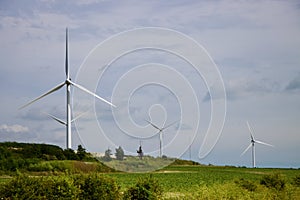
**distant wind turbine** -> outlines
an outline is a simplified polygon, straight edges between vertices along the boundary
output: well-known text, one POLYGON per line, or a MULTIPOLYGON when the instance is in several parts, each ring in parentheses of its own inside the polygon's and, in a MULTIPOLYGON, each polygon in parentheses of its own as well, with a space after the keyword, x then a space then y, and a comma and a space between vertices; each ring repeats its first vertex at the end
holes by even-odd
POLYGON ((76 119, 71 120, 71 104, 70 100, 71 96, 70 97, 71 89, 71 85, 93 96, 110 105, 114 107, 116 107, 115 105, 87 89, 82 86, 71 81, 71 79, 69 75, 69 71, 68 50, 68 28, 66 28, 66 48, 65 69, 66 77, 65 81, 50 90, 42 95, 33 100, 18 109, 22 109, 26 107, 44 97, 58 90, 64 86, 66 85, 66 97, 67 101, 66 106, 66 122, 62 121, 64 120, 59 119, 52 115, 48 114, 51 118, 64 125, 66 125, 66 148, 70 149, 72 148, 71 139, 71 122, 72 122, 79 117, 74 118, 76 119))
POLYGON ((247 125, 250 133, 251 141, 250 145, 247 147, 241 155, 241 156, 245 154, 249 149, 252 145, 252 167, 254 168, 256 167, 255 162, 255 143, 261 144, 264 145, 273 147, 273 145, 260 141, 254 139, 253 134, 254 133, 247 120, 247 125))
POLYGON ((159 156, 162 157, 162 136, 163 130, 164 130, 168 128, 178 122, 179 121, 176 121, 168 125, 161 128, 160 128, 151 122, 147 120, 146 120, 149 124, 159 131, 157 134, 159 134, 159 139, 160 139, 159 143, 159 147, 160 153, 159 151, 159 156))

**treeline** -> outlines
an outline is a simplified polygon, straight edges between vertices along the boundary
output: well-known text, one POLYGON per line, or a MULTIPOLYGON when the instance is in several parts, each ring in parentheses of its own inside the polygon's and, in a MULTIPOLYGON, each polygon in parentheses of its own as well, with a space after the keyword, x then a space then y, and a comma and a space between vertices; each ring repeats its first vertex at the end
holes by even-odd
POLYGON ((25 143, 9 142, 0 143, 0 171, 15 171, 18 169, 27 169, 28 167, 38 163, 42 161, 61 160, 70 160, 87 161, 91 161, 95 159, 88 153, 86 151, 81 145, 79 145, 77 151, 70 149, 66 149, 64 150, 58 146, 46 144, 33 144, 25 143))

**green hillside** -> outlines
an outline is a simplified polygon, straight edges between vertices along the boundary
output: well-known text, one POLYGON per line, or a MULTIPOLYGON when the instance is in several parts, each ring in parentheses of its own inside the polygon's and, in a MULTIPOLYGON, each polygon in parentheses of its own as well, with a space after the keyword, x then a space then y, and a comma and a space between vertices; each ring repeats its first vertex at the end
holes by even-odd
POLYGON ((114 170, 107 167, 100 162, 99 162, 88 153, 79 144, 77 151, 70 149, 64 150, 58 146, 46 144, 33 144, 25 143, 9 142, 0 143, 0 174, 13 174, 18 171, 25 172, 82 172, 87 172, 91 171, 98 172, 109 172, 114 170))

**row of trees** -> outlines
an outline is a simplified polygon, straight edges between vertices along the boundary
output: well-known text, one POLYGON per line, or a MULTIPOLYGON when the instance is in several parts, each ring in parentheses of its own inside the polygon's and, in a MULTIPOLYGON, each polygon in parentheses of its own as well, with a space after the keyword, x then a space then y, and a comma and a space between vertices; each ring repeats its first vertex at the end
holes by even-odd
POLYGON ((78 147, 76 151, 75 151, 71 149, 66 149, 64 150, 58 146, 46 144, 31 144, 27 143, 7 142, 3 142, 5 143, 0 143, 0 160, 6 159, 9 158, 31 158, 45 160, 84 160, 89 158, 90 154, 86 152, 86 150, 80 145, 78 145, 78 147))

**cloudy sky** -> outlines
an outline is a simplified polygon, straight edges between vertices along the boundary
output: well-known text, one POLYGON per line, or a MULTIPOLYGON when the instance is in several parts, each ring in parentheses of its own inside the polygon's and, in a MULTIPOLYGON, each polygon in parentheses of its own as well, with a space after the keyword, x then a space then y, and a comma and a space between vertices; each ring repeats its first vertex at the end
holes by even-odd
MULTIPOLYGON (((26 1, 2 0, 0 4, 0 100, 0 141, 38 142, 55 144, 65 148, 65 128, 48 117, 46 112, 65 120, 65 88, 19 111, 19 107, 57 85, 65 80, 64 64, 65 60, 65 28, 69 27, 70 73, 73 80, 116 104, 117 108, 112 108, 82 93, 77 89, 73 90, 74 117, 84 113, 73 126, 73 149, 81 143, 90 151, 102 151, 121 145, 128 153, 135 152, 141 140, 147 154, 158 156, 158 136, 155 129, 147 124, 144 119, 149 120, 159 126, 167 125, 175 121, 180 120, 177 124, 166 129, 163 140, 166 155, 189 158, 188 143, 192 140, 191 151, 192 159, 206 164, 251 166, 251 151, 247 152, 243 157, 239 156, 250 143, 250 136, 246 121, 253 127, 255 139, 275 145, 272 147, 256 144, 257 167, 300 167, 300 5, 298 1, 166 1, 103 1, 86 0, 64 1, 49 0, 37 1, 30 0, 26 1), (155 49, 147 49, 131 52, 114 61, 104 70, 108 63, 96 63, 98 58, 107 58, 114 53, 118 45, 129 46, 143 36, 139 35, 128 40, 121 40, 116 44, 107 39, 130 30, 142 29, 146 27, 157 27, 183 34, 196 42, 204 49, 199 56, 203 58, 210 57, 215 65, 220 79, 224 84, 226 97, 218 98, 219 91, 211 84, 206 82, 205 67, 199 74, 181 57, 168 52, 155 49), (213 135, 216 145, 202 159, 198 158, 201 147, 206 149, 205 138, 213 113, 212 105, 220 100, 226 103, 226 114, 224 127, 219 137, 213 135), (93 71, 85 71, 90 61, 94 66, 93 71), (188 104, 187 115, 182 108, 188 104), (100 45, 107 41, 106 49, 100 45), (184 89, 187 85, 193 90, 184 89), (192 108, 195 99, 197 106, 192 108)), ((223 125, 221 117, 212 128, 223 125)), ((174 46, 178 49, 178 41, 173 38, 174 46)), ((190 54, 197 54, 191 49, 190 54)))

